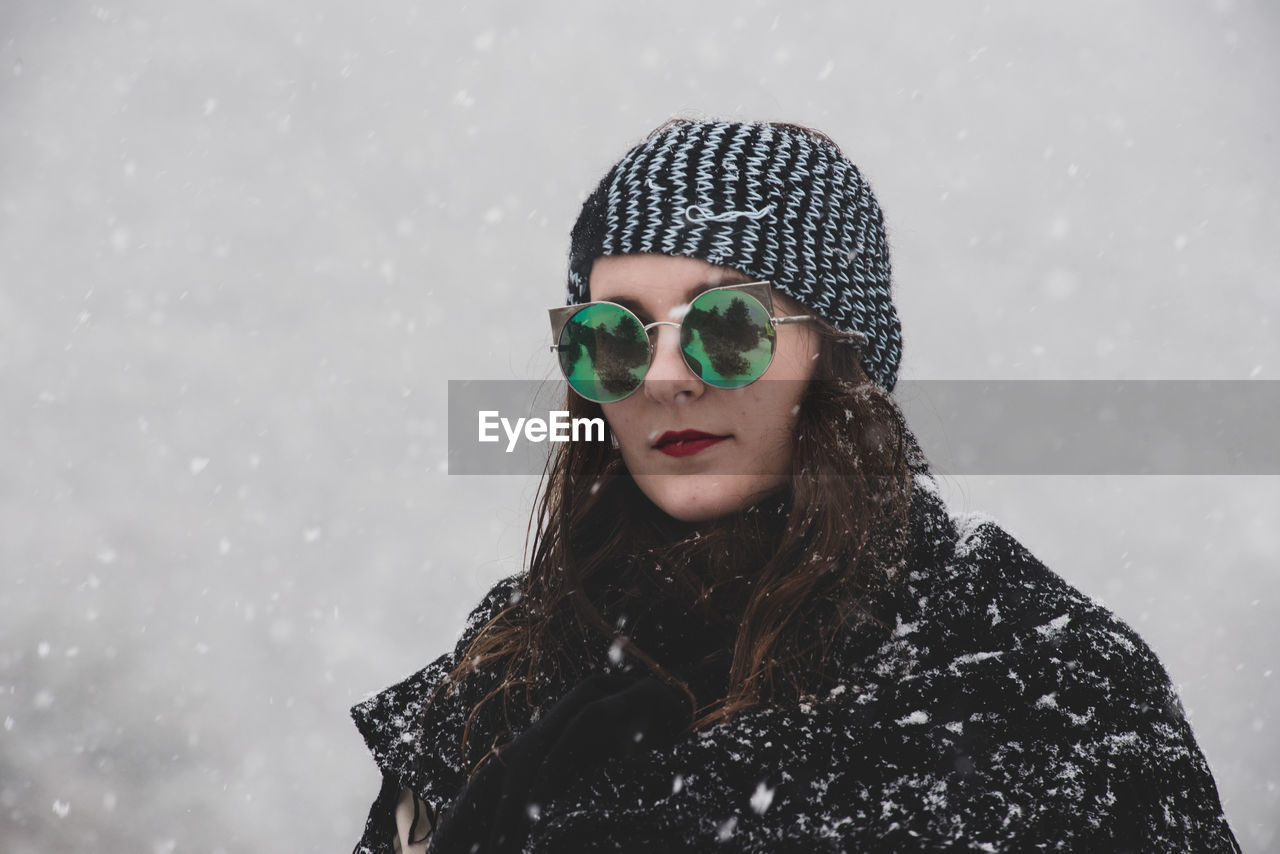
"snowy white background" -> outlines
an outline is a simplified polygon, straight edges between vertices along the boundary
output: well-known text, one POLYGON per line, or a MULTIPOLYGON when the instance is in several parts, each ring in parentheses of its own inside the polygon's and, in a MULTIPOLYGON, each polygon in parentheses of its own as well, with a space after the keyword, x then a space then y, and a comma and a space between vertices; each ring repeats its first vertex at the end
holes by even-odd
MULTIPOLYGON (((672 113, 778 118, 811 124, 833 135, 870 178, 889 217, 906 342, 904 378, 1280 379, 1280 10, 1261 0, 1022 3, 633 3, 225 2, 4 0, 0 13, 0 848, 13 854, 79 849, 125 852, 348 851, 379 781, 345 709, 445 650, 489 582, 518 568, 534 480, 444 476, 446 379, 546 377, 546 308, 561 301, 567 232, 580 200, 616 155, 672 113)), ((1159 652, 1178 685, 1246 851, 1280 848, 1280 659, 1280 477, 1026 477, 949 479, 953 504, 992 513, 1056 570, 1131 621, 1159 652)))

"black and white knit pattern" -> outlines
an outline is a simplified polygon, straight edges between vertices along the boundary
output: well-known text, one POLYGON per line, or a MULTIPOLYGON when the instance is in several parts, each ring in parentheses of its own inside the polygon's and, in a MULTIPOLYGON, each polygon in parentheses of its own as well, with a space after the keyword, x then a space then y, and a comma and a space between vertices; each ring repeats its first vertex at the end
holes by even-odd
MULTIPOLYGON (((758 706, 726 722, 625 759, 612 759, 584 773, 559 796, 543 804, 522 851, 534 852, 915 852, 919 851, 1238 852, 1212 777, 1158 658, 1132 629, 1057 577, 998 526, 980 518, 950 519, 928 478, 921 477, 912 503, 912 556, 885 600, 887 627, 855 626, 836 650, 838 680, 824 695, 805 702, 758 706)), ((458 741, 474 702, 493 687, 495 674, 484 670, 460 691, 427 700, 486 622, 519 594, 520 576, 499 583, 472 616, 457 648, 404 682, 358 705, 352 712, 387 781, 356 852, 390 854, 400 785, 412 788, 438 816, 457 798, 471 765, 482 753, 459 757, 458 741)), ((517 731, 528 726, 534 712, 517 703, 506 710, 517 731)), ((596 668, 603 672, 613 666, 602 643, 596 668)))
POLYGON ((862 358, 868 374, 887 391, 894 387, 902 346, 900 324, 891 296, 891 268, 883 216, 867 181, 835 145, 801 128, 760 123, 682 122, 668 124, 628 152, 609 172, 584 205, 573 234, 568 282, 568 303, 588 302, 588 281, 593 260, 604 255, 652 253, 695 258, 734 268, 758 280, 767 280, 842 330, 861 332, 867 339, 862 358))

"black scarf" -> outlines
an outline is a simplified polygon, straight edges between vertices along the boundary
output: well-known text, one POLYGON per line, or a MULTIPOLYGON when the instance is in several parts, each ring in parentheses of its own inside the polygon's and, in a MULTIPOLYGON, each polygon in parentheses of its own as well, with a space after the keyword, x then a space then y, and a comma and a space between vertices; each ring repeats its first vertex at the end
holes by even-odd
POLYGON ((818 852, 976 850, 1167 851, 1237 851, 1211 776, 1160 663, 1134 631, 1049 571, 997 525, 975 518, 951 522, 928 479, 919 477, 911 516, 912 545, 907 565, 881 603, 890 629, 854 625, 835 652, 841 679, 821 695, 749 709, 725 724, 681 735, 689 708, 666 686, 625 671, 568 686, 537 720, 517 724, 506 764, 466 779, 477 757, 458 757, 457 743, 468 712, 493 684, 482 676, 428 704, 433 690, 485 621, 510 600, 520 576, 499 583, 472 616, 454 653, 355 708, 354 715, 387 780, 357 852, 389 852, 394 798, 405 784, 442 815, 436 851, 465 838, 490 846, 478 850, 527 852, 650 851, 818 852))

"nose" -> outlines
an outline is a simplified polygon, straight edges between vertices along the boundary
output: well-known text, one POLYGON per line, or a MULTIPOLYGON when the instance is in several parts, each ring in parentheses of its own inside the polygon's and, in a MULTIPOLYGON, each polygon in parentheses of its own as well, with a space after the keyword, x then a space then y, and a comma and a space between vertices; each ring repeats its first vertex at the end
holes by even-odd
POLYGON ((653 357, 644 381, 644 395, 657 403, 673 403, 677 401, 689 401, 699 398, 705 390, 705 384, 696 377, 685 362, 680 347, 680 331, 677 324, 664 322, 656 325, 652 332, 653 357))

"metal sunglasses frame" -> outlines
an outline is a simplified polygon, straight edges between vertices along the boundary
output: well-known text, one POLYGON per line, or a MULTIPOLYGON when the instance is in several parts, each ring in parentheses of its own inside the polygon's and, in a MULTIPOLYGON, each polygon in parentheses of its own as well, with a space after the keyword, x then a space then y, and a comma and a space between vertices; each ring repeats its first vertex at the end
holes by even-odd
MULTIPOLYGON (((666 325, 681 328, 683 321, 654 321, 645 325, 631 309, 607 300, 594 301, 548 309, 554 342, 550 346, 550 352, 557 353, 562 349, 559 339, 565 327, 574 315, 588 306, 602 304, 613 305, 633 316, 646 334, 649 348, 649 358, 646 367, 646 377, 656 349, 649 331, 656 327, 666 325)), ((729 290, 739 292, 751 297, 761 304, 774 327, 794 323, 821 320, 815 315, 773 316, 773 285, 768 281, 752 282, 719 286, 702 291, 690 300, 689 304, 707 293, 729 290)), ((850 343, 861 346, 867 340, 861 332, 840 330, 839 334, 850 343)), ((761 377, 757 378, 741 387, 746 387, 761 377)), ((632 391, 618 400, 624 399, 636 390, 632 391)), ((637 389, 643 384, 643 376, 637 389)), ((770 365, 773 357, 771 353, 770 365)))

